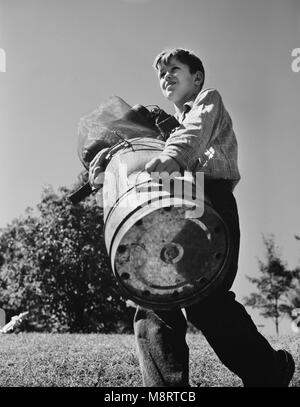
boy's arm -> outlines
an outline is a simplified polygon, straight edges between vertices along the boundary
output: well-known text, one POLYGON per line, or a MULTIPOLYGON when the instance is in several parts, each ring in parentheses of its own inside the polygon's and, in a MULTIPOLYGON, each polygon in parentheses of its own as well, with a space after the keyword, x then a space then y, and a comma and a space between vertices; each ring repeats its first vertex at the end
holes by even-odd
POLYGON ((218 91, 211 89, 204 92, 196 98, 193 106, 182 124, 174 130, 168 139, 162 154, 174 158, 180 165, 184 169, 191 170, 198 159, 198 158, 202 156, 212 140, 212 136, 217 127, 221 125, 223 117, 222 116, 224 111, 222 99, 218 91))

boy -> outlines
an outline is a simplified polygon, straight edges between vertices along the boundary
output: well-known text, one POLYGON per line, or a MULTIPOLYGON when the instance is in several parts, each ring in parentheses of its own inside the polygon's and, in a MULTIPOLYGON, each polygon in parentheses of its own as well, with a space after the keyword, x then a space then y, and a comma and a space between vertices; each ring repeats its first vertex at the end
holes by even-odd
MULTIPOLYGON (((176 117, 180 124, 171 134, 167 140, 163 152, 146 164, 145 170, 149 172, 166 172, 170 174, 182 170, 187 170, 191 172, 205 171, 205 192, 216 210, 222 217, 228 227, 233 247, 229 270, 223 283, 210 297, 185 309, 185 317, 180 309, 169 311, 158 311, 137 307, 134 322, 134 327, 137 349, 143 380, 143 385, 148 387, 189 386, 189 350, 185 340, 187 325, 186 319, 201 331, 224 365, 241 378, 244 386, 288 386, 293 375, 295 366, 292 356, 285 350, 276 351, 259 332, 243 306, 235 300, 235 294, 230 291, 237 271, 240 235, 238 214, 233 191, 240 178, 237 162, 237 144, 230 117, 223 104, 220 94, 214 89, 202 90, 205 74, 201 60, 190 51, 182 49, 173 49, 159 54, 155 59, 154 66, 158 73, 161 89, 165 97, 173 103, 176 117), (206 160, 209 153, 210 159, 206 160)), ((90 182, 92 186, 101 168, 102 152, 94 158, 90 166, 90 182)))
POLYGON ((167 140, 163 152, 146 164, 145 168, 149 173, 165 171, 169 173, 183 169, 190 171, 205 171, 205 190, 217 211, 221 214, 230 231, 234 247, 229 274, 222 287, 209 298, 185 309, 185 318, 181 310, 167 311, 154 311, 138 307, 135 314, 134 327, 138 354, 144 386, 189 386, 188 368, 189 362, 189 350, 185 340, 186 328, 186 318, 201 331, 224 365, 241 378, 245 386, 288 386, 294 372, 294 362, 292 356, 285 350, 275 351, 259 332, 243 306, 236 301, 234 293, 229 291, 236 275, 239 249, 239 222, 235 199, 232 192, 240 177, 237 164, 237 144, 230 117, 225 109, 220 95, 216 90, 210 89, 202 90, 205 73, 201 60, 189 50, 173 49, 159 54, 155 59, 154 66, 158 73, 161 89, 165 97, 173 103, 175 110, 175 116, 181 125, 175 129, 167 140), (208 161, 206 166, 202 166, 208 151, 212 151, 213 157, 208 161))

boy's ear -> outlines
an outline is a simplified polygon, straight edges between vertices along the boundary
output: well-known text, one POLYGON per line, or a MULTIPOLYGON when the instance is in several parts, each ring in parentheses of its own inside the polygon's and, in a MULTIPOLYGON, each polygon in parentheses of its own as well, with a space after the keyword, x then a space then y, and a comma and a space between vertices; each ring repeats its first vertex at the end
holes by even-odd
POLYGON ((195 74, 195 79, 194 77, 195 83, 196 84, 198 85, 202 84, 203 80, 203 73, 201 71, 197 71, 195 74))

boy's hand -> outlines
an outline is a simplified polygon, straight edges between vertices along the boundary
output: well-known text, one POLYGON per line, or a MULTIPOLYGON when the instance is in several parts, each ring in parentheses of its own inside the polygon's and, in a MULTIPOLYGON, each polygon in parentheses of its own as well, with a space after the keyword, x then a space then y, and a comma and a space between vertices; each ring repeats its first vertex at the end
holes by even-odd
POLYGON ((105 158, 108 153, 109 148, 104 148, 97 154, 91 162, 89 166, 89 182, 93 190, 100 189, 104 182, 105 158))
POLYGON ((159 155, 160 156, 154 158, 148 162, 145 166, 145 170, 150 174, 154 172, 159 172, 157 173, 166 172, 171 175, 174 172, 180 172, 180 166, 175 159, 163 153, 159 155))

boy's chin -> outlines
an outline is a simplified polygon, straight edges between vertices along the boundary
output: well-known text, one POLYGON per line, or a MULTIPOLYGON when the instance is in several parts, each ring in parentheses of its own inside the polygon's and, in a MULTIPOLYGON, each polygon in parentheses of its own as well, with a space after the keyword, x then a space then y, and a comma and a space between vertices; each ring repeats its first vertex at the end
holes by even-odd
POLYGON ((165 95, 165 96, 170 102, 175 103, 176 103, 176 102, 178 98, 175 97, 177 96, 173 93, 168 93, 166 94, 165 95))

